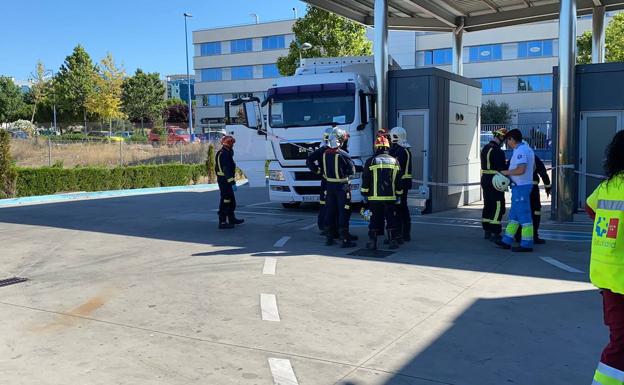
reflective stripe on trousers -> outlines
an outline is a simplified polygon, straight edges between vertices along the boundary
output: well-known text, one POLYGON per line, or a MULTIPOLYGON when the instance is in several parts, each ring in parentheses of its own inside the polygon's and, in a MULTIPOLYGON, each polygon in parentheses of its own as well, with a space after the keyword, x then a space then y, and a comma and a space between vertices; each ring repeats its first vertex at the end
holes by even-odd
POLYGON ((624 372, 617 369, 611 367, 601 362, 598 366, 593 379, 592 385, 624 385, 624 372))

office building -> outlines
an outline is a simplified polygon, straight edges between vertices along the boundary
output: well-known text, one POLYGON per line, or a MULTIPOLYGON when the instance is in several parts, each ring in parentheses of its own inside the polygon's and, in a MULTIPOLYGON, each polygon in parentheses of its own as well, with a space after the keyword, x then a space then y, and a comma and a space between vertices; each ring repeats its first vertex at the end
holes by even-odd
POLYGON ((280 76, 276 64, 278 57, 287 55, 289 46, 294 39, 292 28, 295 20, 288 20, 193 31, 196 108, 195 118, 197 131, 222 128, 224 118, 224 100, 241 96, 256 96, 263 99, 267 89, 271 87, 275 78, 280 76))
MULTIPOLYGON (((166 99, 178 98, 188 102, 188 79, 186 74, 182 75, 166 75, 166 99)), ((191 99, 195 101, 195 81, 194 76, 191 75, 190 83, 191 85, 191 99)))

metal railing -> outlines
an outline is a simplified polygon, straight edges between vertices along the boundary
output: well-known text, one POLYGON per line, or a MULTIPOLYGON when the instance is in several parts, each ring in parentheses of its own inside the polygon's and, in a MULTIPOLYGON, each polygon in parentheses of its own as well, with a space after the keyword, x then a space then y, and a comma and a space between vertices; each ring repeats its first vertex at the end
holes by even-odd
POLYGON ((522 132, 523 139, 535 150, 552 150, 552 125, 549 121, 544 123, 516 124, 481 124, 481 147, 493 139, 492 132, 500 128, 506 128, 507 130, 518 129, 522 132))

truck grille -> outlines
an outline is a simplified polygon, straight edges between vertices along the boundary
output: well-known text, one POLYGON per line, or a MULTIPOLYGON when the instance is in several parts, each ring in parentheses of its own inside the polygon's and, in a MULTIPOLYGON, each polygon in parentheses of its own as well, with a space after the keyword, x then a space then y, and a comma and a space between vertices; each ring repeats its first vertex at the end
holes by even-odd
POLYGON ((293 143, 295 144, 287 143, 281 143, 280 147, 283 156, 285 160, 305 160, 311 152, 320 146, 320 142, 315 142, 311 143, 293 143), (307 151, 305 151, 306 148, 312 151, 307 151))
POLYGON ((320 186, 295 186, 294 189, 297 194, 302 195, 319 195, 320 193, 320 186))
POLYGON ((322 177, 320 176, 322 175, 315 174, 311 172, 299 171, 294 172, 295 181, 320 181, 322 177))

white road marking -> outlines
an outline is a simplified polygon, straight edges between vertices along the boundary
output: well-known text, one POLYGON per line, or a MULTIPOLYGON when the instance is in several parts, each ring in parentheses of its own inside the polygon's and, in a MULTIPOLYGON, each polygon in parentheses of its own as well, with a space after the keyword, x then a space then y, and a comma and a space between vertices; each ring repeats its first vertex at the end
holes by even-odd
POLYGON ((309 230, 316 227, 317 225, 317 223, 313 223, 311 224, 301 228, 300 230, 309 230))
POLYGON ((243 207, 247 207, 262 206, 271 204, 274 202, 270 202, 271 201, 267 202, 263 202, 251 204, 246 205, 243 207))
POLYGON ((268 275, 275 275, 276 269, 277 259, 272 257, 266 257, 265 260, 263 270, 263 274, 268 275))
POLYGON ((540 257, 542 260, 554 266, 569 272, 574 273, 584 273, 583 271, 579 270, 561 262, 553 258, 549 257, 540 257))
POLYGON ((287 236, 285 236, 281 238, 272 246, 277 247, 283 247, 288 241, 291 237, 287 236))
POLYGON ((298 385, 298 382, 294 373, 290 360, 286 359, 272 358, 268 358, 268 361, 275 385, 298 385))
POLYGON ((261 304, 261 308, 262 320, 269 321, 280 322, 280 318, 277 306, 276 297, 274 294, 261 294, 260 299, 261 304))

